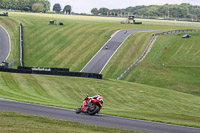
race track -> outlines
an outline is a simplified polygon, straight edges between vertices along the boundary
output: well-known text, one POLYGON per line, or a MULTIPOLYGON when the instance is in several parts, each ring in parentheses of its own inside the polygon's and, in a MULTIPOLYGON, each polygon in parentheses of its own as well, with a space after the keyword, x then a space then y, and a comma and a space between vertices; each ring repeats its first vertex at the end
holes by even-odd
POLYGON ((10 47, 11 49, 10 44, 10 38, 8 33, 0 24, 0 64, 8 58, 10 51, 10 47))
POLYGON ((113 35, 104 45, 96 54, 81 71, 81 72, 92 73, 100 73, 102 72, 104 68, 112 57, 124 42, 130 35, 136 32, 142 32, 159 31, 164 29, 126 29, 124 30, 120 30, 113 35), (107 46, 107 50, 106 48, 107 46))
MULTIPOLYGON (((43 116, 46 116, 54 118, 75 121, 85 123, 100 125, 109 127, 126 129, 157 133, 200 133, 200 128, 193 128, 173 125, 146 121, 142 120, 130 119, 118 117, 103 115, 99 115, 91 116, 84 114, 75 114, 75 110, 68 110, 66 109, 47 106, 32 104, 24 103, 10 100, 2 99, 0 97, 0 110, 10 111, 43 116)), ((83 69, 82 72, 96 73, 100 73, 118 49, 129 36, 136 32, 158 31, 159 30, 134 29, 128 30, 121 30, 114 35, 99 51, 90 61, 83 69), (106 50, 106 44, 109 47, 106 50), (127 33, 123 32, 127 31, 127 33)), ((7 32, 4 28, 0 26, 0 63, 5 60, 9 56, 10 48, 10 38, 7 32)))
POLYGON ((84 114, 75 114, 75 110, 68 110, 66 109, 47 106, 32 104, 25 103, 9 100, 4 99, 0 99, 0 110, 4 110, 8 111, 17 112, 36 115, 52 117, 53 118, 68 120, 80 122, 85 123, 100 125, 108 127, 119 128, 131 130, 135 130, 148 132, 159 133, 200 133, 200 128, 193 128, 181 126, 172 125, 154 122, 152 122, 141 120, 131 119, 118 117, 103 115, 98 115, 92 116, 84 114))

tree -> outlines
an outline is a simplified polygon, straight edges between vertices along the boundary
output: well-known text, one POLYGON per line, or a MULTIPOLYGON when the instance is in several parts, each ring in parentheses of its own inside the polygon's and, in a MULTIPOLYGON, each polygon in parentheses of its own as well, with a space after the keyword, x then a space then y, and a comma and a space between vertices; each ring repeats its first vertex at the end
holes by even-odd
POLYGON ((63 10, 63 12, 65 12, 67 14, 71 14, 71 6, 70 5, 66 5, 63 10))
POLYGON ((101 14, 102 15, 107 15, 107 12, 109 12, 109 9, 107 8, 100 8, 99 11, 101 14))
POLYGON ((32 5, 32 11, 35 12, 43 12, 44 10, 44 5, 40 3, 36 3, 32 5))
POLYGON ((44 4, 43 5, 43 9, 44 7, 43 11, 45 12, 49 10, 50 10, 50 4, 49 0, 0 0, 0 8, 5 9, 21 10, 26 11, 32 11, 32 8, 33 4, 38 3, 44 4))
POLYGON ((118 16, 118 15, 120 12, 121 11, 117 9, 113 9, 108 11, 112 13, 109 15, 117 16, 118 16))
POLYGON ((59 3, 55 4, 53 7, 53 11, 56 11, 54 12, 59 13, 61 11, 61 7, 59 3))
POLYGON ((50 4, 49 0, 39 0, 38 2, 43 4, 44 8, 44 12, 46 12, 50 10, 50 4))
MULTIPOLYGON (((50 10, 50 4, 49 0, 28 0, 29 2, 29 4, 32 10, 32 8, 33 4, 38 3, 44 4, 43 5, 43 12, 46 12, 50 10)), ((22 0, 18 0, 20 1, 22 0)))
POLYGON ((18 0, 18 5, 17 9, 19 10, 30 11, 32 7, 31 5, 30 7, 30 0, 18 0))
POLYGON ((97 8, 93 8, 91 11, 92 14, 94 15, 98 15, 99 14, 99 10, 97 8))

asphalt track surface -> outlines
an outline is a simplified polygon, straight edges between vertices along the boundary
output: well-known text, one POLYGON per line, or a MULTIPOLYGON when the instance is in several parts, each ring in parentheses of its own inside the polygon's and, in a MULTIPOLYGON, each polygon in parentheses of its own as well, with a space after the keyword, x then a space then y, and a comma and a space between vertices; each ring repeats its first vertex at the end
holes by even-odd
MULTIPOLYGON (((91 116, 84 114, 75 114, 75 110, 69 110, 61 108, 32 104, 25 103, 4 99, 0 99, 0 110, 2 110, 22 113, 36 115, 45 116, 60 119, 75 121, 84 123, 100 125, 109 127, 134 130, 157 133, 200 133, 200 128, 195 128, 166 124, 141 120, 131 119, 124 118, 104 115, 99 115, 91 116)), ((136 32, 159 31, 157 30, 135 29, 128 30, 121 30, 114 35, 99 51, 83 69, 82 72, 100 73, 115 53, 124 41, 132 34, 136 32), (106 50, 106 44, 109 47, 106 50), (123 32, 127 31, 126 34, 123 32)), ((10 50, 10 38, 6 30, 0 25, 0 63, 9 57, 10 50)))
POLYGON ((148 132, 159 133, 200 133, 200 128, 194 128, 181 126, 166 124, 141 120, 131 119, 119 117, 110 116, 106 115, 98 115, 92 116, 85 114, 76 114, 74 110, 69 110, 61 108, 54 107, 27 103, 19 102, 0 98, 0 110, 10 111, 14 112, 18 112, 22 113, 35 115, 44 116, 60 119, 75 121, 84 123, 100 125, 108 127, 118 128, 131 130, 135 130, 148 132))
POLYGON ((126 29, 124 30, 120 30, 113 35, 104 45, 96 54, 86 65, 81 71, 81 72, 92 73, 101 73, 105 67, 112 57, 124 42, 131 34, 138 32, 142 32, 159 31, 164 29, 126 29))
POLYGON ((10 51, 10 47, 11 49, 10 44, 10 38, 8 33, 0 24, 0 64, 8 58, 10 51))

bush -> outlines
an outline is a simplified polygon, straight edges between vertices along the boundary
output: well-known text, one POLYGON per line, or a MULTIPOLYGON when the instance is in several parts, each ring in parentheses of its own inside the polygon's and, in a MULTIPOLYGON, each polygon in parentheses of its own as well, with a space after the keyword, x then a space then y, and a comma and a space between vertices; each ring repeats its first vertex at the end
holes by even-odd
POLYGON ((36 3, 32 5, 32 11, 35 12, 43 12, 44 11, 44 7, 43 4, 40 3, 36 3))

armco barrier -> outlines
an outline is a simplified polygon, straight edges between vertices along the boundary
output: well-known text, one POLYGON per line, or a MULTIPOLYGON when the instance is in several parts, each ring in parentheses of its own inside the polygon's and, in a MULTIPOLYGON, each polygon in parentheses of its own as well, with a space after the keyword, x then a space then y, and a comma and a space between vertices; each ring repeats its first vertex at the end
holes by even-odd
POLYGON ((128 68, 128 69, 124 71, 125 72, 121 74, 117 79, 118 80, 120 80, 127 75, 128 72, 132 69, 143 59, 152 43, 153 43, 156 37, 156 36, 170 34, 184 32, 200 32, 200 30, 193 30, 190 29, 186 30, 177 30, 166 32, 155 34, 153 34, 152 40, 150 42, 147 46, 145 50, 141 56, 129 67, 128 68))
POLYGON ((93 78, 102 79, 102 75, 100 74, 91 73, 75 72, 70 72, 68 68, 53 68, 37 67, 24 67, 24 51, 23 34, 23 26, 24 25, 20 24, 20 40, 19 38, 20 42, 20 65, 22 66, 18 66, 18 69, 8 69, 1 67, 0 66, 0 71, 5 72, 20 73, 37 74, 54 75, 67 76, 84 77, 93 78))
POLYGON ((52 75, 67 76, 81 77, 94 78, 98 79, 102 79, 102 74, 88 73, 79 72, 75 72, 63 71, 66 70, 68 69, 62 69, 64 68, 58 69, 59 68, 51 69, 54 71, 50 71, 34 70, 30 69, 30 67, 17 67, 20 69, 9 69, 2 67, 0 67, 0 71, 3 72, 19 73, 33 74, 37 74, 52 75))
POLYGON ((21 23, 20 26, 20 40, 19 38, 20 42, 20 64, 23 68, 24 66, 24 49, 23 36, 23 27, 21 23))
POLYGON ((61 72, 69 72, 69 68, 54 68, 40 67, 24 67, 18 66, 18 70, 24 70, 37 71, 37 70, 40 71, 46 71, 44 70, 48 71, 61 72))

